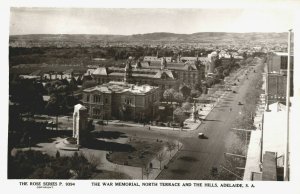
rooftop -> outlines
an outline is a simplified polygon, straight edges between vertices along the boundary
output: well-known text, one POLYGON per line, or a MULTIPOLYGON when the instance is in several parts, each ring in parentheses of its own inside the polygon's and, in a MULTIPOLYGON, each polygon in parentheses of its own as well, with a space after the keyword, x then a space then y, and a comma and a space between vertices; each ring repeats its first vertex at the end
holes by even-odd
POLYGON ((286 127, 285 123, 286 113, 286 106, 282 104, 278 103, 274 103, 269 105, 269 107, 270 111, 264 113, 264 117, 263 136, 263 154, 267 151, 276 152, 278 156, 280 156, 285 153, 284 152, 285 145, 283 140, 283 136, 285 133, 286 127))
POLYGON ((122 93, 129 92, 133 94, 143 95, 152 91, 158 89, 158 87, 147 85, 148 84, 143 85, 127 84, 129 83, 112 81, 111 82, 100 85, 93 87, 85 89, 84 92, 89 92, 98 91, 102 93, 122 93))

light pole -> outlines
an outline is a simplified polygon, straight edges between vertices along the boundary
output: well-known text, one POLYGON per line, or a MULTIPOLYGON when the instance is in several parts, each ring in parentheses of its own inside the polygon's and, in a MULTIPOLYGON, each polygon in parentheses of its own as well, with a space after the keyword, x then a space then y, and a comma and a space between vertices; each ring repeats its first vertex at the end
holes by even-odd
POLYGON ((291 58, 290 60, 291 52, 291 35, 292 29, 289 30, 288 39, 288 51, 287 70, 287 79, 286 98, 286 106, 287 108, 286 112, 287 116, 286 123, 287 126, 285 136, 285 142, 286 144, 284 162, 284 180, 287 181, 289 180, 289 119, 290 93, 290 66, 291 58))
POLYGON ((29 150, 31 150, 31 136, 28 137, 29 145, 29 150))

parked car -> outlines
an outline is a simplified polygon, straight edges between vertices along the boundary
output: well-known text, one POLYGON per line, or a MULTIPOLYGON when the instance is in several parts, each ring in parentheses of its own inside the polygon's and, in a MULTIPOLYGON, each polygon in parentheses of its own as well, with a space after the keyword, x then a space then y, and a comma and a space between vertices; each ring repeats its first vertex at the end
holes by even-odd
POLYGON ((240 102, 238 102, 238 105, 244 105, 240 102))
POLYGON ((203 139, 205 137, 204 133, 198 133, 198 138, 203 139))

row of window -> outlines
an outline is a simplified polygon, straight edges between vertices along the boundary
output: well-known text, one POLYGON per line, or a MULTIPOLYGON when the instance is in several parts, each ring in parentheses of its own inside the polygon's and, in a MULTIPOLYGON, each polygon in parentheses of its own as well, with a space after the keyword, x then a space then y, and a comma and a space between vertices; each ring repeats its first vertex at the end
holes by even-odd
MULTIPOLYGON (((145 96, 145 104, 146 104, 156 101, 159 97, 159 95, 155 93, 156 94, 148 95, 150 96, 145 96)), ((129 105, 133 105, 134 103, 132 98, 128 98, 128 97, 124 99, 125 104, 129 105)), ((170 87, 171 89, 171 86, 170 87)))
MULTIPOLYGON (((101 101, 101 96, 99 95, 92 95, 93 97, 93 101, 91 102, 96 103, 102 102, 101 101)), ((86 97, 86 102, 90 102, 90 99, 91 95, 87 94, 86 97)), ((105 104, 108 104, 109 102, 108 98, 105 98, 104 101, 105 104)))

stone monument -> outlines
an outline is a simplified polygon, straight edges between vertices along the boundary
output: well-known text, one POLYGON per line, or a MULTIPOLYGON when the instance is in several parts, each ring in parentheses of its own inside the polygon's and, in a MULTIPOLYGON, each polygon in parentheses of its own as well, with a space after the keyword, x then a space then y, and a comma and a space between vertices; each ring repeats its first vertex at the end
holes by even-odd
POLYGON ((84 106, 80 104, 78 104, 74 106, 73 121, 73 138, 77 139, 77 145, 78 145, 84 142, 86 137, 84 137, 86 133, 87 128, 88 120, 87 108, 84 106))

